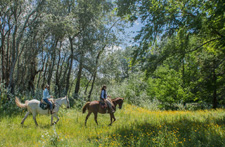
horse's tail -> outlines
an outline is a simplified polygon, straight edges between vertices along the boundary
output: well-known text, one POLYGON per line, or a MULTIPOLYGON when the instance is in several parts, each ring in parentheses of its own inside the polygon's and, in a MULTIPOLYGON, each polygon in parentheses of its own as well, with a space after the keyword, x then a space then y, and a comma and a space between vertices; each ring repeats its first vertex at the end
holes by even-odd
POLYGON ((82 110, 84 114, 87 108, 88 109, 90 102, 88 102, 83 106, 82 110))
POLYGON ((26 103, 24 104, 22 104, 19 99, 20 98, 15 97, 15 101, 17 106, 21 108, 27 108, 28 102, 28 100, 24 102, 26 103))

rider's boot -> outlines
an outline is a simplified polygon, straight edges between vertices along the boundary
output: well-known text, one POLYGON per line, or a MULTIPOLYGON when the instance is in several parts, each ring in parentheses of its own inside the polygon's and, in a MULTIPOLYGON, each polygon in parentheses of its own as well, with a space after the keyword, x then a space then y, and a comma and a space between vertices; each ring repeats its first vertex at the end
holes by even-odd
POLYGON ((113 108, 111 106, 110 108, 111 112, 114 113, 115 112, 113 108))

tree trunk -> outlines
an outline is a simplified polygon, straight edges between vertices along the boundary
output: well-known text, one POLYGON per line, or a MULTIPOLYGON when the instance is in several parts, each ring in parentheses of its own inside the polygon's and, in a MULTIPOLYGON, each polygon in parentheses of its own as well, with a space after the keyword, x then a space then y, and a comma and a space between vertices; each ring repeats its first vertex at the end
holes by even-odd
POLYGON ((46 59, 47 57, 46 61, 45 68, 42 78, 43 77, 41 88, 43 89, 46 84, 46 75, 48 68, 48 62, 49 60, 47 56, 46 59))
MULTIPOLYGON (((70 64, 69 69, 67 76, 67 78, 66 82, 67 80, 66 85, 66 95, 67 93, 68 92, 70 83, 69 84, 70 80, 70 77, 72 69, 73 63, 73 49, 74 51, 73 46, 73 38, 69 37, 70 45, 71 53, 70 57, 71 55, 70 62, 69 66, 70 64)), ((79 89, 78 90, 79 92, 79 89)))
POLYGON ((75 89, 75 96, 78 96, 79 91, 80 87, 81 75, 82 75, 83 63, 83 55, 82 53, 81 58, 79 66, 79 71, 78 72, 77 79, 75 89))
POLYGON ((15 87, 14 82, 14 78, 13 78, 15 66, 16 64, 17 56, 16 56, 17 54, 15 53, 19 51, 17 51, 18 49, 17 45, 16 47, 16 42, 17 26, 17 16, 16 9, 14 13, 15 21, 15 25, 13 34, 12 49, 11 60, 12 64, 10 69, 9 80, 8 91, 9 89, 11 93, 14 93, 14 85, 15 87))
POLYGON ((92 80, 93 76, 91 76, 90 80, 87 82, 84 94, 86 95, 87 94, 87 90, 89 85, 92 80))
POLYGON ((50 86, 52 77, 54 67, 55 65, 56 51, 55 52, 58 42, 58 40, 56 40, 51 49, 52 51, 53 49, 53 54, 51 55, 52 61, 49 67, 48 76, 47 82, 50 86))
POLYGON ((0 77, 0 82, 3 82, 5 78, 5 73, 4 75, 5 71, 5 67, 4 64, 5 66, 4 57, 5 59, 4 55, 5 57, 4 50, 4 43, 5 37, 2 33, 1 35, 1 44, 0 48, 1 50, 1 63, 2 65, 0 77))
MULTIPOLYGON (((89 90, 88 101, 90 101, 92 92, 94 87, 95 79, 96 79, 97 71, 96 72, 95 70, 93 77, 93 79, 90 91, 89 90)), ((97 68, 95 69, 97 70, 97 68)))
MULTIPOLYGON (((61 52, 59 49, 58 59, 56 72, 55 75, 56 73, 55 78, 55 96, 59 96, 58 97, 60 96, 60 91, 59 93, 60 89, 59 91, 60 88, 59 85, 60 87, 60 83, 59 80, 60 82, 59 74, 59 70, 60 66, 58 65, 60 65, 61 57, 61 52)), ((60 49, 62 44, 60 41, 60 49)))
POLYGON ((90 91, 89 90, 88 101, 90 101, 93 88, 94 88, 94 85, 97 74, 98 63, 101 55, 103 52, 106 46, 105 44, 98 54, 96 58, 96 66, 94 70, 93 79, 90 91))
POLYGON ((7 48, 5 60, 6 64, 5 73, 4 72, 5 77, 4 75, 5 79, 5 86, 8 86, 9 84, 9 77, 10 67, 11 65, 9 56, 10 44, 10 37, 11 33, 10 32, 12 31, 9 31, 9 33, 7 39, 7 47, 5 48, 7 48))

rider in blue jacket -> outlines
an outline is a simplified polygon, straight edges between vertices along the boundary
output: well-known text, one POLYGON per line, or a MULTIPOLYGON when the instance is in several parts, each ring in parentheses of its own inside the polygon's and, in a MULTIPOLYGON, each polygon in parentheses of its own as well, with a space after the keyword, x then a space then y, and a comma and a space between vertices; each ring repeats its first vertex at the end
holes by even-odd
POLYGON ((111 101, 106 97, 110 97, 111 96, 107 96, 107 93, 106 88, 108 88, 104 85, 101 89, 100 101, 105 102, 105 100, 110 109, 113 114, 115 112, 113 108, 112 109, 112 105, 111 101))
POLYGON ((50 107, 51 114, 55 113, 53 111, 53 106, 51 102, 50 103, 49 98, 52 98, 51 94, 50 96, 49 93, 50 86, 48 84, 44 87, 46 88, 43 90, 43 101, 49 105, 50 107))

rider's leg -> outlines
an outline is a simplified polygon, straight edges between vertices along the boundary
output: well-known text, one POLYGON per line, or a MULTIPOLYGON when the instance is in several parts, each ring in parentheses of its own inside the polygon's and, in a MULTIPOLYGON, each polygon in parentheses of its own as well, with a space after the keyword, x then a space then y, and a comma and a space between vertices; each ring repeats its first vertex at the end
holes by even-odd
POLYGON ((50 103, 48 99, 43 99, 45 103, 46 102, 50 107, 51 115, 53 112, 53 110, 52 112, 53 108, 51 101, 50 103))
POLYGON ((111 101, 107 99, 106 100, 106 101, 112 113, 114 113, 115 112, 113 108, 112 107, 111 101))
POLYGON ((100 98, 100 105, 104 107, 101 107, 105 109, 106 107, 106 106, 105 102, 103 98, 100 98))

